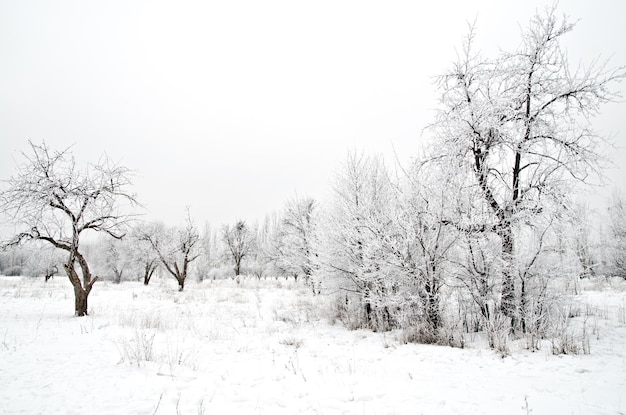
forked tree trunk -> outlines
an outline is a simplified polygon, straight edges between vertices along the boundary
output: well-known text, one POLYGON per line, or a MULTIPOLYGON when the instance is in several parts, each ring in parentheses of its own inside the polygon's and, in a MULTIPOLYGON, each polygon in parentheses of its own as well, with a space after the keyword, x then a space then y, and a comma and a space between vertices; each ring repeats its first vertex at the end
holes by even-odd
POLYGON ((144 285, 148 285, 156 269, 154 262, 148 262, 145 264, 144 273, 144 277, 143 281, 144 285))
POLYGON ((75 316, 83 316, 88 315, 88 297, 89 293, 83 287, 79 277, 75 269, 74 268, 73 264, 64 264, 64 267, 69 279, 72 284, 74 289, 75 299, 75 316))

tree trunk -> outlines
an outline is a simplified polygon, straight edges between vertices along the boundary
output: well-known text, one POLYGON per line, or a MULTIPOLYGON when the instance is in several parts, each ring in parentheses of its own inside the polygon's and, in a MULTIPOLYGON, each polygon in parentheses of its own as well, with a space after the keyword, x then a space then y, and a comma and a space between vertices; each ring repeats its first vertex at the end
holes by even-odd
POLYGON ((179 292, 182 292, 184 290, 185 278, 181 277, 179 278, 177 278, 179 286, 179 292))
POLYGON ((502 273, 502 289, 501 310, 503 314, 511 319, 511 325, 514 329, 516 322, 516 300, 513 264, 514 243, 512 234, 511 223, 505 223, 500 226, 499 232, 502 242, 502 254, 504 265, 502 273))
POLYGON ((75 298, 75 316, 79 317, 88 315, 88 293, 82 287, 78 287, 74 286, 75 298))
POLYGON ((437 294, 433 293, 428 293, 427 296, 426 306, 427 308, 426 313, 428 325, 436 332, 440 328, 441 324, 440 314, 439 307, 439 299, 437 294))
POLYGON ((69 264, 64 264, 64 268, 73 286, 75 295, 75 316, 83 316, 88 315, 88 296, 92 289, 93 285, 98 279, 96 276, 92 281, 91 276, 84 257, 78 253, 75 254, 79 260, 83 274, 83 278, 85 282, 84 287, 74 267, 74 263, 71 259, 69 264))
POLYGON ((64 264, 64 267, 69 279, 73 286, 75 295, 75 316, 83 316, 88 315, 88 301, 87 301, 89 292, 83 288, 82 284, 79 277, 74 268, 73 264, 64 264))
POLYGON ((525 278, 522 277, 520 287, 520 308, 521 314, 520 319, 521 329, 524 334, 528 333, 527 332, 527 319, 528 307, 527 300, 526 283, 525 278))
POLYGON ((145 265, 144 279, 143 281, 144 285, 148 285, 156 269, 156 267, 153 263, 149 262, 145 265))
POLYGON ((427 274, 424 288, 426 296, 425 301, 426 314, 427 322, 433 330, 435 334, 440 327, 441 321, 439 291, 441 285, 437 271, 436 259, 431 257, 428 261, 427 266, 428 272, 427 274))

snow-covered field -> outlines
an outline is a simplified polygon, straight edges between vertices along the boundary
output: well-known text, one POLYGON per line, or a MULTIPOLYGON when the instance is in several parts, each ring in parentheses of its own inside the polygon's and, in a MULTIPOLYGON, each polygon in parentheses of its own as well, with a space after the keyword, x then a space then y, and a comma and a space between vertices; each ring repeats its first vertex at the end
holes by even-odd
POLYGON ((580 297, 580 315, 573 324, 585 324, 591 355, 552 355, 548 342, 534 354, 524 349, 523 340, 511 344, 511 355, 505 358, 486 348, 484 340, 468 334, 466 349, 401 343, 399 333, 377 333, 349 330, 332 322, 328 297, 311 295, 309 290, 293 282, 244 280, 239 286, 232 281, 189 282, 183 293, 176 292, 175 280, 158 280, 148 287, 130 281, 119 285, 98 282, 90 297, 90 317, 73 318, 73 292, 67 279, 58 277, 46 284, 41 280, 1 277, 0 282, 0 413, 53 414, 468 414, 626 414, 626 283, 619 280, 588 281, 580 297))

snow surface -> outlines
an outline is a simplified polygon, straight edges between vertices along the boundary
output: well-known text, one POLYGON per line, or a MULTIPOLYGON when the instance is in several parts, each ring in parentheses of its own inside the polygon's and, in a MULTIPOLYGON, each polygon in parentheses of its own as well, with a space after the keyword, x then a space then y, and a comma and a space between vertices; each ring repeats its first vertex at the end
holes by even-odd
POLYGON ((581 316, 574 318, 587 329, 591 355, 552 355, 548 342, 534 354, 525 349, 523 340, 511 344, 511 356, 503 357, 487 348, 480 335, 468 335, 466 349, 402 343, 400 333, 376 333, 360 330, 352 331, 332 322, 328 297, 311 295, 308 289, 293 282, 244 280, 239 285, 232 281, 189 282, 183 293, 176 292, 175 280, 157 280, 147 287, 131 281, 117 285, 99 281, 90 297, 90 317, 72 317, 73 293, 69 282, 60 276, 45 284, 42 280, 2 277, 0 281, 0 413, 19 414, 353 414, 609 414, 626 413, 626 283, 617 280, 589 282, 577 299, 581 316))

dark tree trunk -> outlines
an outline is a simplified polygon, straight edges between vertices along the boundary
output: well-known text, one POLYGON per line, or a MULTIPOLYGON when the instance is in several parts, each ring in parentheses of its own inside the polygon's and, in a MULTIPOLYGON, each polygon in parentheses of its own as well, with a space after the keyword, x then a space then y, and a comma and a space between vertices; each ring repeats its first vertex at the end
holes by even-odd
POLYGON ((372 319, 371 315, 372 311, 372 309, 371 305, 369 301, 366 301, 364 305, 365 317, 367 324, 370 324, 372 319))
POLYGON ((79 317, 88 315, 88 293, 81 287, 74 287, 75 297, 75 315, 79 317))
POLYGON ((91 274, 85 259, 80 253, 76 252, 74 256, 79 262, 83 276, 83 281, 82 283, 74 267, 74 261, 71 257, 68 264, 64 264, 64 268, 73 286, 75 295, 75 315, 80 317, 88 315, 88 297, 93 287, 93 285, 98 279, 98 277, 91 279, 91 274))
POLYGON ((527 311, 528 306, 527 301, 527 296, 525 278, 522 278, 520 286, 520 306, 521 314, 520 318, 521 328, 523 333, 527 333, 527 311))
POLYGON ((144 285, 148 285, 153 275, 156 270, 156 265, 152 262, 147 262, 145 266, 144 278, 143 283, 144 281, 144 285))
POLYGON ((428 323, 431 328, 436 331, 440 328, 441 322, 439 308, 439 299, 437 294, 429 293, 427 301, 427 315, 428 323))
POLYGON ((58 269, 56 265, 52 265, 54 266, 48 268, 45 273, 45 282, 49 282, 47 281, 52 278, 57 272, 58 274, 58 269))
MULTIPOLYGON (((514 243, 512 228, 512 212, 504 205, 498 203, 492 190, 489 186, 489 182, 488 175, 490 171, 486 162, 488 152, 479 147, 474 149, 474 171, 484 197, 487 202, 498 219, 498 224, 496 227, 496 232, 501 239, 504 268, 502 272, 502 295, 500 309, 503 314, 511 319, 512 328, 515 324, 516 299, 515 292, 515 286, 513 272, 513 265, 514 243)), ((511 205, 510 209, 514 209, 520 196, 521 152, 518 147, 515 157, 512 182, 513 190, 511 205)), ((490 130, 488 138, 491 139, 495 133, 490 130)))
POLYGON ((436 261, 434 258, 430 258, 427 265, 429 274, 426 278, 424 289, 426 295, 425 302, 427 322, 435 333, 440 328, 441 322, 439 291, 440 287, 439 277, 437 271, 436 261))
POLYGON ((181 278, 178 279, 179 288, 179 292, 182 292, 184 289, 185 279, 181 277, 181 278))
POLYGON ((506 223, 501 226, 499 231, 502 242, 502 252, 504 263, 502 286, 501 310, 503 314, 511 319, 511 324, 514 329, 516 322, 516 300, 515 285, 513 267, 513 263, 514 243, 512 234, 511 223, 506 223))
POLYGON ((75 316, 83 316, 88 315, 88 299, 89 291, 85 290, 82 285, 81 281, 72 264, 72 265, 65 264, 64 267, 69 279, 73 286, 75 295, 75 316))

